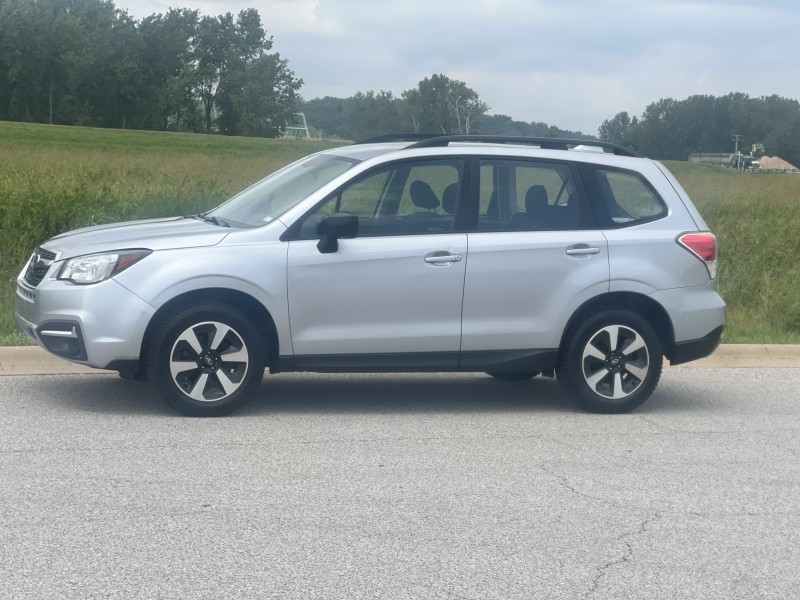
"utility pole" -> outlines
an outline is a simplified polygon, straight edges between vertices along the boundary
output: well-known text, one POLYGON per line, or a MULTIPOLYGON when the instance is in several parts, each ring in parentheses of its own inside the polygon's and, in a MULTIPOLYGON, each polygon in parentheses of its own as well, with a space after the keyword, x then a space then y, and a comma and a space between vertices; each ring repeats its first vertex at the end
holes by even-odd
POLYGON ((735 148, 736 164, 736 168, 739 169, 740 167, 740 157, 738 149, 739 138, 742 137, 741 134, 733 134, 732 140, 735 141, 735 148))
POLYGON ((735 141, 735 153, 739 154, 738 153, 738 147, 739 139, 743 136, 740 134, 733 134, 732 140, 735 141))

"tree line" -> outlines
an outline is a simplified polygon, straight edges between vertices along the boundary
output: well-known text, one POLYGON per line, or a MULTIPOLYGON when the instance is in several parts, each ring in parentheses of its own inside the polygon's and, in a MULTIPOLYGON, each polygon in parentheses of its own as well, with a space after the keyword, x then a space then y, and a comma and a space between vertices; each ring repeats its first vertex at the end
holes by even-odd
POLYGON ((479 94, 465 83, 442 74, 435 74, 421 80, 416 87, 404 91, 397 97, 390 91, 376 91, 358 92, 350 98, 323 97, 303 102, 301 108, 310 124, 319 136, 356 140, 360 140, 379 135, 400 132, 453 134, 482 134, 551 137, 588 137, 581 133, 562 130, 544 123, 516 121, 506 115, 488 115, 489 106, 480 98, 479 94))
POLYGON ((223 133, 233 135, 274 136, 280 134, 299 103, 298 91, 302 84, 277 53, 269 53, 273 38, 267 37, 257 9, 242 10, 238 15, 201 16, 197 10, 175 9, 137 21, 109 0, 0 0, 0 120, 107 127, 223 133))
MULTIPOLYGON (((273 48, 257 10, 250 8, 233 15, 203 16, 197 10, 175 9, 137 20, 115 6, 113 0, 0 0, 0 120, 272 137, 281 135, 298 110, 304 111, 309 125, 318 136, 357 140, 395 132, 472 133, 550 137, 590 138, 595 137, 538 122, 517 121, 506 115, 489 115, 489 107, 467 83, 436 73, 396 96, 390 91, 360 91, 348 98, 325 97, 304 101, 298 93, 303 83, 273 48)), ((732 152, 735 135, 746 154, 752 144, 763 144, 768 152, 800 165, 800 102, 775 95, 755 98, 739 92, 723 96, 695 95, 683 100, 668 98, 650 103, 639 118, 622 111, 603 122, 597 133, 600 139, 624 145, 654 158, 684 160, 693 152, 732 152)))
POLYGON ((324 98, 305 101, 298 95, 302 84, 277 53, 270 53, 272 38, 267 36, 257 9, 242 10, 238 15, 201 16, 197 10, 173 9, 137 21, 109 0, 0 0, 0 120, 121 128, 214 133, 272 137, 282 134, 300 109, 306 112, 307 120, 319 136, 356 140, 395 132, 460 133, 484 133, 518 135, 583 136, 541 123, 525 123, 504 115, 487 115, 488 106, 468 84, 440 74, 431 75, 397 97, 387 91, 358 92, 350 98, 324 98))
POLYGON ((767 154, 779 156, 795 165, 800 165, 800 104, 797 100, 774 95, 754 98, 744 93, 730 93, 724 96, 694 95, 682 100, 667 98, 653 102, 646 107, 641 117, 631 116, 626 112, 621 112, 601 124, 597 133, 601 140, 620 144, 633 149, 644 155, 660 159, 686 160, 690 154, 700 152, 733 152, 737 148, 745 154, 749 153, 753 144, 763 144, 767 154))

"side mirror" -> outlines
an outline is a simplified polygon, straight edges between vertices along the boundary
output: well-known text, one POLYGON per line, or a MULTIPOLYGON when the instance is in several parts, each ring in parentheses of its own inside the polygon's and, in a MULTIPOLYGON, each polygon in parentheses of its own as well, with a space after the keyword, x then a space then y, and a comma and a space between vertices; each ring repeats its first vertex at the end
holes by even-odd
POLYGON ((357 216, 353 214, 345 212, 337 212, 320 222, 317 227, 317 232, 321 237, 317 245, 318 250, 322 253, 334 253, 338 251, 338 239, 353 238, 357 237, 359 221, 357 216))

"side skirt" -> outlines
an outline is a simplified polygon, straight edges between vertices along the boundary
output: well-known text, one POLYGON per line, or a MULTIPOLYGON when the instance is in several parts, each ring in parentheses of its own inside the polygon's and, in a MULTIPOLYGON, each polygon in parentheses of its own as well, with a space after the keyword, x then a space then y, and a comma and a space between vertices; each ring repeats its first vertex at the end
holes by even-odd
POLYGON ((527 349, 521 350, 479 351, 467 352, 366 354, 283 356, 269 368, 271 373, 296 371, 317 372, 347 372, 351 373, 392 372, 520 372, 547 371, 556 367, 558 349, 527 349))

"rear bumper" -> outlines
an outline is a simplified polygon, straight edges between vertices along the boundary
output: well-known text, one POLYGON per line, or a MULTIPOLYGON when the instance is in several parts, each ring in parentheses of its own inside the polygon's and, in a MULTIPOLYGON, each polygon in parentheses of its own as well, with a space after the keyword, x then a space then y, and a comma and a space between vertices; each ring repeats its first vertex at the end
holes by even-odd
POLYGON ((673 331, 673 338, 665 343, 665 354, 672 364, 680 364, 708 356, 716 349, 720 342, 726 326, 726 305, 716 291, 715 281, 711 280, 705 285, 661 290, 651 295, 665 310, 670 318, 673 331), (699 333, 703 337, 697 337, 699 333))
POLYGON ((697 339, 676 343, 674 353, 670 360, 670 365, 678 365, 708 356, 714 352, 720 344, 725 327, 719 326, 707 335, 697 339))

